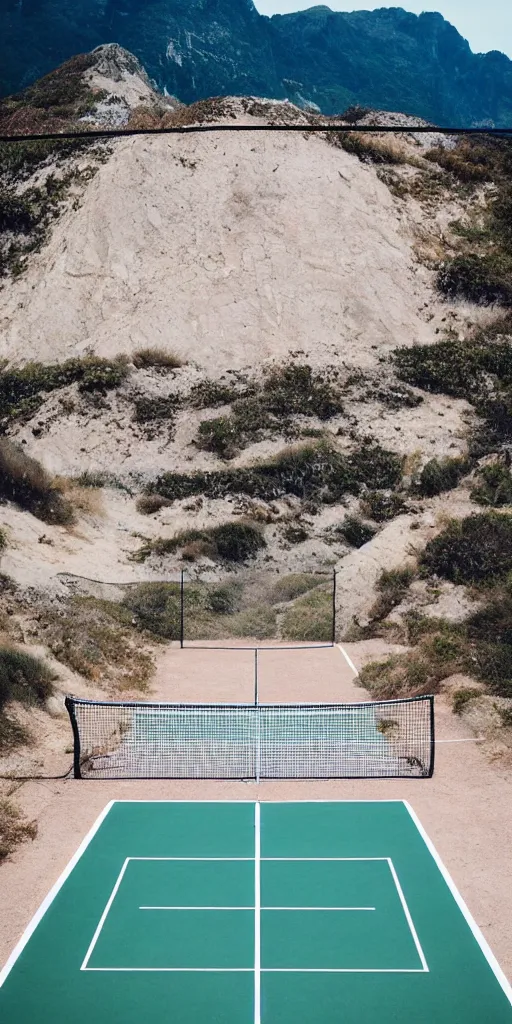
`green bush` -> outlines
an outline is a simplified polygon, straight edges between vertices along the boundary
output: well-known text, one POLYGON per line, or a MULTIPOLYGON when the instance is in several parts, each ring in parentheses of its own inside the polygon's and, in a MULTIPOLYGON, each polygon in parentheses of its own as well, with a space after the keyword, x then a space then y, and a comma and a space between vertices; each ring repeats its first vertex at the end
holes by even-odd
POLYGON ((165 473, 148 486, 146 493, 157 493, 170 500, 178 500, 200 494, 213 498, 219 498, 231 493, 241 493, 267 500, 274 500, 290 493, 302 499, 317 499, 325 503, 335 503, 346 493, 359 494, 362 485, 372 483, 382 487, 392 487, 401 479, 402 465, 399 457, 374 443, 366 443, 348 456, 339 452, 326 441, 285 450, 269 461, 256 463, 252 467, 191 474, 165 473))
POLYGON ((467 459, 458 457, 456 458, 446 458, 439 460, 435 458, 426 463, 421 472, 418 484, 418 492, 425 497, 431 497, 455 488, 463 477, 470 471, 470 465, 467 459))
POLYGON ((260 527, 246 521, 239 522, 227 523, 211 528, 185 530, 170 538, 160 538, 146 543, 136 555, 136 560, 143 561, 152 554, 165 555, 199 541, 201 547, 195 552, 199 554, 208 554, 209 557, 232 562, 243 562, 250 558, 254 558, 259 550, 267 545, 260 527))
POLYGON ((454 713, 460 715, 470 701, 481 696, 481 691, 473 687, 465 687, 455 690, 452 696, 452 709, 454 713))
POLYGON ((408 511, 408 507, 401 496, 395 493, 387 494, 381 491, 368 491, 361 502, 361 506, 366 515, 370 518, 379 523, 390 521, 403 513, 408 511))
POLYGON ((498 507, 512 505, 512 475, 508 466, 498 463, 494 463, 483 467, 478 474, 475 487, 471 490, 471 498, 480 505, 498 507))
POLYGON ((22 448, 5 438, 0 438, 0 497, 12 501, 38 518, 49 524, 70 525, 74 520, 74 512, 72 506, 52 484, 46 472, 38 462, 25 454, 22 448))
MULTIPOLYGON (((130 589, 126 594, 122 604, 131 611, 135 617, 140 628, 161 638, 177 641, 180 637, 180 585, 176 583, 146 583, 130 589)), ((191 588, 187 588, 185 594, 186 606, 190 606, 193 595, 191 588)))
POLYGON ((108 360, 90 356, 83 358, 73 358, 61 364, 26 363, 22 368, 0 370, 0 419, 6 419, 33 413, 41 403, 45 394, 73 383, 78 383, 79 390, 86 393, 96 392, 103 393, 120 385, 128 374, 128 365, 122 360, 108 360))
POLYGON ((446 394, 454 397, 470 399, 475 393, 480 393, 482 385, 482 370, 478 351, 473 347, 463 342, 449 341, 442 341, 432 345, 419 345, 399 348, 394 351, 393 357, 400 379, 409 384, 428 392, 446 394))
POLYGON ((0 554, 4 551, 7 545, 7 536, 4 530, 0 529, 0 554))
POLYGON ((349 515, 344 520, 342 524, 336 528, 336 532, 340 533, 349 544, 356 548, 360 548, 371 540, 377 532, 375 528, 369 524, 364 522, 361 518, 356 515, 349 515))
POLYGON ((200 449, 214 453, 223 460, 229 460, 237 454, 240 435, 235 417, 229 416, 222 416, 200 422, 198 432, 197 445, 200 449))
POLYGON ((487 583, 505 578, 512 569, 512 516, 489 512, 469 516, 462 520, 452 520, 442 532, 428 543, 421 557, 421 565, 425 573, 434 574, 458 584, 487 583))
POLYGON ((55 674, 43 660, 15 647, 3 646, 0 650, 0 713, 9 701, 18 701, 26 706, 42 705, 53 694, 53 683, 56 678, 55 674))
POLYGON ((510 280, 511 264, 497 254, 481 255, 471 254, 458 256, 446 263, 439 272, 437 278, 437 287, 442 294, 451 299, 464 299, 479 304, 487 305, 498 303, 508 306, 512 304, 512 284, 510 280))
POLYGON ((214 408, 230 404, 240 397, 243 393, 237 385, 233 383, 226 383, 222 381, 205 379, 192 386, 187 399, 189 404, 194 408, 201 409, 214 408))
POLYGON ((0 187, 0 232, 22 233, 26 234, 34 228, 36 221, 31 204, 28 198, 22 195, 18 195, 13 189, 4 188, 0 187))

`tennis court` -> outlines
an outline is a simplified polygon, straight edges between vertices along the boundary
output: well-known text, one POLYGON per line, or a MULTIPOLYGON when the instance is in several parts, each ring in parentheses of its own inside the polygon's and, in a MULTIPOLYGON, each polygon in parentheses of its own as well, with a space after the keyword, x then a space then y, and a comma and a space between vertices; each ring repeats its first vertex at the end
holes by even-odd
POLYGON ((0 1017, 4 1024, 91 1024, 153 1024, 174 1021, 184 1024, 379 1024, 472 1024, 512 1022, 512 991, 410 807, 402 801, 280 802, 176 802, 114 801, 107 807, 32 922, 0 977, 0 1017))

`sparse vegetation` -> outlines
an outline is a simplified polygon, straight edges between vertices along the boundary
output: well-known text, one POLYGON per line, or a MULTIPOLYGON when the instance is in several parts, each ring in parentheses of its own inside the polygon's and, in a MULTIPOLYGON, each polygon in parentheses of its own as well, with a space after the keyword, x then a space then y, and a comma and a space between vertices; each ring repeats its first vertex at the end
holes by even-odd
POLYGON ((152 659, 134 632, 133 617, 125 605, 95 598, 76 596, 59 608, 48 605, 40 610, 40 624, 43 637, 56 658, 90 680, 99 683, 109 683, 120 690, 145 690, 153 669, 152 659))
POLYGON ((382 621, 397 605, 401 603, 416 574, 415 570, 410 565, 389 570, 383 570, 377 582, 377 589, 379 594, 369 614, 371 621, 382 621))
POLYGON ((431 497, 455 488, 463 477, 470 471, 470 464, 468 460, 461 457, 454 458, 434 459, 428 461, 423 468, 420 475, 417 488, 420 495, 427 497, 431 497))
POLYGON ((25 454, 22 448, 5 438, 0 438, 0 497, 14 502, 48 524, 69 525, 74 522, 74 512, 71 504, 52 483, 44 468, 34 459, 25 454))
MULTIPOLYGON (((313 371, 308 364, 289 363, 266 371, 259 387, 253 385, 245 395, 234 401, 232 411, 229 415, 203 421, 199 428, 197 445, 205 450, 215 452, 220 458, 230 459, 241 449, 270 433, 290 434, 292 430, 292 417, 299 415, 310 417, 315 416, 324 421, 342 413, 343 409, 340 392, 336 384, 324 374, 313 371)), ((330 376, 334 379, 334 371, 330 376)))
POLYGON ((28 821, 10 799, 3 797, 0 801, 0 863, 12 854, 16 847, 22 842, 34 839, 37 833, 37 825, 35 821, 28 821))
POLYGON ((298 598, 286 611, 282 622, 281 629, 283 639, 292 642, 328 643, 332 640, 333 616, 332 588, 323 586, 313 589, 303 596, 298 598))
POLYGON ((23 367, 10 369, 0 368, 0 430, 8 425, 10 421, 20 418, 28 418, 35 413, 44 400, 46 394, 74 383, 78 383, 78 389, 83 393, 97 393, 104 394, 109 390, 117 388, 126 378, 128 371, 127 361, 122 358, 110 360, 90 356, 82 358, 74 358, 59 364, 26 363, 23 367))
POLYGON ((237 521, 209 528, 185 530, 170 538, 160 538, 147 542, 136 555, 136 560, 144 561, 152 554, 159 556, 173 553, 182 548, 182 557, 191 562, 204 555, 212 559, 233 562, 243 562, 255 557, 258 551, 267 545, 261 527, 248 521, 237 521))
POLYGON ((9 709, 10 702, 18 702, 27 707, 44 705, 44 703, 53 692, 53 683, 56 678, 55 674, 43 660, 32 655, 20 648, 3 645, 0 649, 0 751, 4 753, 16 746, 29 742, 30 737, 25 727, 21 725, 9 709))
POLYGON ((179 395, 172 394, 167 396, 159 396, 137 395, 134 400, 134 407, 133 422, 143 426, 145 435, 148 440, 153 439, 158 433, 161 427, 166 425, 169 438, 173 435, 176 415, 181 401, 179 395))
POLYGON ((292 573, 278 579, 273 587, 271 599, 273 603, 285 603, 296 600, 299 597, 317 587, 325 582, 325 578, 322 574, 308 573, 292 573))
POLYGON ((409 163, 420 163, 413 155, 409 155, 405 147, 395 140, 369 133, 353 133, 340 131, 329 133, 328 140, 331 144, 337 146, 358 157, 361 162, 375 164, 389 164, 393 165, 409 163))
POLYGON ((346 493, 358 494, 363 485, 375 484, 384 487, 392 487, 401 479, 401 459, 370 440, 348 455, 343 454, 325 441, 316 444, 308 444, 301 447, 286 449, 274 458, 264 462, 255 463, 252 467, 190 474, 165 473, 147 487, 147 494, 157 493, 170 500, 182 499, 201 494, 207 497, 218 498, 231 493, 240 493, 266 500, 274 500, 286 494, 291 494, 304 499, 315 498, 326 503, 334 503, 346 493))

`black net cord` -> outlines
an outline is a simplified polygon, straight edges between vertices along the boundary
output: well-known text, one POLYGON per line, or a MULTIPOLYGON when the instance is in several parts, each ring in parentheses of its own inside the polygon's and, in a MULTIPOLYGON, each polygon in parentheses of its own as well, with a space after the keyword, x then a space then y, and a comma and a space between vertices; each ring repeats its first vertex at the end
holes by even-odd
POLYGON ((65 705, 69 715, 73 734, 74 749, 73 750, 73 771, 75 779, 82 779, 80 761, 81 747, 80 734, 75 713, 75 702, 73 698, 66 696, 65 701, 65 705))

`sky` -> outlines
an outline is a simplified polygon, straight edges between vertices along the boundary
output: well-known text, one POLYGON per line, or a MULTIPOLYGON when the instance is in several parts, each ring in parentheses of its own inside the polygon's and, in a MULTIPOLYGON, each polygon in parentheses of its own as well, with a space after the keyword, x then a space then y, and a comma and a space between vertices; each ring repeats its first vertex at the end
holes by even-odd
POLYGON ((387 6, 401 7, 413 13, 419 14, 423 11, 437 11, 455 26, 462 36, 467 39, 473 52, 484 52, 495 49, 500 50, 512 58, 512 0, 405 0, 387 4, 382 0, 375 3, 366 1, 328 0, 255 0, 256 7, 262 14, 287 13, 312 7, 321 3, 335 10, 345 11, 360 10, 372 10, 387 6))

